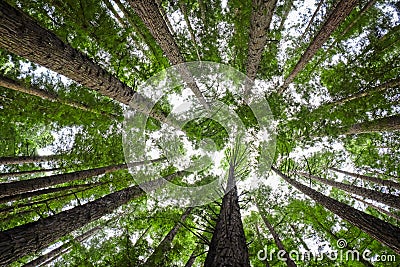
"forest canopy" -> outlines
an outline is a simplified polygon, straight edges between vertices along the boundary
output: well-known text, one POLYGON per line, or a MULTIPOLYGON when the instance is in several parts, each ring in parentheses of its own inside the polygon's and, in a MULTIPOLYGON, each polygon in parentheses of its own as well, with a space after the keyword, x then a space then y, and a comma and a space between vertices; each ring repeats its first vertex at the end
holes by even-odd
POLYGON ((397 266, 400 261, 400 3, 396 0, 242 0, 158 1, 114 0, 0 0, 0 266, 245 266, 397 266))

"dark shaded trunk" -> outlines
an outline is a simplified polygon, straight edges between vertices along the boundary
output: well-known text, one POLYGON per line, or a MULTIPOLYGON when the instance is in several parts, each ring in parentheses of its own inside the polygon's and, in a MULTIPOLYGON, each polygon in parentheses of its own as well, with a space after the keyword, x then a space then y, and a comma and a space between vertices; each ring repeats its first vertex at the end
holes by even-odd
POLYGON ((49 172, 60 170, 62 168, 52 168, 50 169, 46 169, 34 170, 26 171, 14 172, 4 173, 0 173, 0 178, 9 177, 14 177, 26 175, 38 173, 49 172))
POLYGON ((371 121, 359 123, 353 125, 348 129, 343 133, 345 134, 360 134, 364 133, 381 132, 387 132, 396 131, 400 130, 400 115, 395 115, 391 116, 378 119, 371 121))
POLYGON ((164 266, 168 263, 165 262, 165 255, 171 250, 172 246, 172 242, 182 225, 180 224, 184 222, 191 212, 193 208, 188 208, 182 215, 180 219, 175 225, 168 233, 155 249, 154 251, 149 257, 143 265, 143 267, 153 267, 164 266))
POLYGON ((64 191, 86 188, 94 186, 96 186, 104 184, 105 183, 93 183, 91 184, 83 184, 67 186, 61 187, 51 188, 33 191, 20 194, 16 194, 1 198, 0 199, 0 204, 5 203, 11 201, 24 199, 29 197, 33 197, 40 196, 40 195, 54 193, 64 191))
POLYGON ((341 105, 347 102, 374 94, 379 92, 383 92, 390 88, 392 88, 400 85, 400 79, 394 79, 377 86, 370 89, 364 90, 360 92, 338 100, 337 100, 327 104, 330 105, 334 106, 338 105, 341 105))
POLYGON ((50 162, 55 161, 61 158, 63 156, 59 155, 50 155, 48 156, 25 156, 5 157, 0 157, 0 165, 23 164, 32 163, 50 162))
POLYGON ((299 39, 302 41, 303 41, 305 36, 313 23, 315 18, 317 15, 322 6, 322 5, 324 2, 324 0, 320 0, 315 11, 314 11, 313 15, 307 25, 303 33, 299 39))
POLYGON ((40 189, 56 185, 83 179, 96 176, 123 169, 127 169, 127 164, 121 164, 119 165, 115 165, 99 168, 94 169, 86 170, 63 174, 59 174, 48 176, 35 178, 27 180, 16 181, 8 183, 0 183, 0 197, 13 196, 11 195, 19 194, 40 189))
MULTIPOLYGON (((11 196, 9 195, 18 194, 31 191, 64 183, 70 182, 104 174, 120 170, 126 169, 129 167, 125 164, 118 164, 120 165, 115 165, 93 169, 86 170, 63 174, 58 174, 49 176, 30 179, 28 180, 16 181, 8 183, 4 183, 0 184, 0 197, 11 196)), ((130 162, 130 166, 138 166, 163 160, 165 159, 161 158, 160 159, 131 163, 130 162)))
MULTIPOLYGON (((246 65, 246 75, 251 81, 255 80, 256 76, 264 49, 267 43, 267 39, 270 25, 277 0, 266 1, 264 0, 252 0, 252 11, 251 18, 249 39, 248 48, 248 55, 246 65)), ((251 87, 246 85, 244 94, 247 95, 250 93, 251 87)))
MULTIPOLYGON (((163 17, 159 10, 157 3, 154 0, 145 2, 129 0, 128 2, 142 20, 173 66, 185 62, 180 50, 163 17)), ((178 70, 182 79, 192 91, 202 105, 208 109, 209 105, 191 75, 188 69, 183 65, 179 65, 178 70)))
POLYGON ((257 204, 258 211, 262 218, 269 231, 272 235, 274 239, 275 243, 280 251, 284 251, 284 255, 282 255, 282 258, 284 258, 286 263, 288 267, 297 267, 297 266, 293 260, 290 257, 281 240, 279 236, 272 225, 268 220, 266 216, 263 213, 263 212, 257 204))
POLYGON ((368 189, 361 187, 355 186, 334 181, 329 179, 325 179, 320 177, 308 174, 309 173, 295 172, 298 174, 311 179, 315 181, 318 181, 325 184, 345 191, 354 194, 370 199, 395 208, 400 209, 400 197, 390 194, 368 189))
POLYGON ((273 171, 279 175, 283 179, 297 189, 338 216, 370 235, 378 241, 392 249, 397 253, 400 253, 400 228, 356 209, 348 205, 326 196, 290 178, 275 168, 271 167, 273 171))
POLYGON ((65 43, 54 34, 48 30, 41 27, 37 22, 27 15, 2 0, 0 2, 0 36, 0 47, 50 69, 71 79, 88 88, 96 91, 108 97, 112 98, 156 119, 165 122, 166 116, 160 113, 150 112, 150 108, 155 104, 150 100, 125 84, 109 73, 84 54, 65 43))
MULTIPOLYGON (((0 232, 0 265, 6 265, 11 263, 21 257, 36 252, 45 248, 57 240, 69 233, 82 227, 88 223, 98 219, 105 215, 110 213, 120 206, 125 204, 132 200, 145 195, 145 192, 138 186, 132 186, 105 196, 98 199, 62 212, 55 215, 40 219, 37 221, 26 224, 4 231, 0 232)), ((178 172, 162 179, 157 179, 146 183, 148 188, 158 188, 158 186, 163 184, 165 180, 170 180, 182 174, 184 172, 178 172)))
POLYGON ((384 209, 366 201, 360 198, 353 196, 352 198, 365 204, 378 211, 382 213, 399 221, 400 223, 400 216, 399 216, 388 211, 384 209))
MULTIPOLYGON (((17 203, 11 206, 7 206, 3 208, 0 209, 0 213, 3 213, 26 207, 30 207, 35 206, 42 204, 46 204, 50 201, 57 200, 59 200, 65 197, 89 190, 103 183, 93 183, 88 187, 68 193, 61 194, 57 194, 56 196, 37 201, 32 201, 25 203, 17 203)), ((22 214, 26 212, 26 209, 25 211, 19 212, 17 213, 19 214, 23 213, 22 214)))
POLYGON ((234 168, 231 163, 228 180, 227 189, 223 198, 221 208, 209 247, 209 250, 203 267, 237 266, 246 267, 250 267, 249 257, 247 245, 240 213, 234 168))
POLYGON ((197 257, 203 253, 199 253, 200 247, 200 245, 197 245, 195 249, 192 252, 189 258, 185 264, 184 267, 189 267, 193 266, 194 263, 197 257))
MULTIPOLYGON (((69 241, 43 255, 28 263, 22 266, 25 267, 34 267, 39 266, 44 263, 48 263, 52 261, 56 258, 63 254, 70 249, 73 244, 71 241, 69 241)), ((98 231, 101 230, 101 226, 97 226, 77 237, 73 239, 78 242, 82 242, 89 238, 91 236, 98 231)))
POLYGON ((84 111, 105 116, 106 116, 112 119, 116 119, 120 118, 120 116, 101 111, 80 103, 59 98, 58 96, 53 93, 50 93, 33 85, 26 85, 22 82, 13 80, 2 75, 0 75, 0 86, 31 95, 39 97, 43 99, 48 100, 52 102, 56 102, 84 111))
POLYGON ((357 179, 361 179, 365 181, 371 182, 385 186, 389 188, 397 189, 400 190, 400 184, 390 180, 386 180, 378 178, 360 174, 353 173, 337 169, 333 167, 330 167, 329 169, 334 171, 340 173, 353 177, 357 179))
POLYGON ((326 20, 319 31, 314 38, 293 69, 285 80, 284 83, 278 91, 278 93, 282 93, 286 90, 290 83, 292 83, 296 76, 303 70, 306 65, 313 57, 316 53, 328 39, 337 27, 343 22, 353 9, 359 2, 356 0, 341 0, 335 7, 326 20))

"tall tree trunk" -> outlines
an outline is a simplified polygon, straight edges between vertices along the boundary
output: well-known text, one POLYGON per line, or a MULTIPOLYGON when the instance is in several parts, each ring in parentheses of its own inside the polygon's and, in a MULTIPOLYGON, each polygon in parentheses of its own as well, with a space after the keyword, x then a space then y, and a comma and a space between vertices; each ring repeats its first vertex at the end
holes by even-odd
MULTIPOLYGON (((25 267, 34 267, 39 266, 45 263, 48 263, 52 261, 70 249, 73 244, 74 243, 70 241, 56 248, 28 263, 22 266, 25 267)), ((78 242, 82 242, 89 238, 91 236, 98 231, 101 230, 101 226, 97 226, 86 232, 74 238, 74 240, 78 242)))
MULTIPOLYGON (((176 42, 160 12, 157 3, 153 0, 144 2, 140 1, 128 0, 129 3, 144 23, 171 63, 173 65, 184 63, 185 61, 176 42)), ((191 75, 189 70, 184 65, 180 65, 178 68, 182 79, 193 92, 199 101, 205 108, 209 109, 209 105, 191 75)))
POLYGON ((320 177, 301 172, 295 172, 298 174, 311 179, 325 184, 345 191, 354 194, 370 199, 395 208, 400 209, 400 197, 390 194, 368 189, 361 187, 355 186, 334 181, 329 179, 325 179, 320 177))
POLYGON ((86 187, 96 186, 104 184, 104 182, 98 182, 100 183, 84 184, 75 185, 60 187, 43 189, 19 194, 15 194, 5 197, 0 198, 0 204, 2 203, 6 203, 10 201, 25 199, 25 198, 39 196, 45 194, 53 193, 57 192, 70 190, 77 189, 88 188, 86 187))
POLYGON ((400 191, 400 184, 390 180, 386 180, 378 178, 360 174, 353 173, 342 170, 337 169, 333 167, 330 167, 329 169, 334 171, 340 173, 353 177, 357 179, 362 179, 362 180, 371 182, 385 186, 389 187, 390 188, 399 189, 400 191))
MULTIPOLYGON (((27 180, 16 181, 8 183, 4 183, 0 184, 0 197, 11 196, 9 195, 18 194, 35 190, 60 184, 83 179, 120 170, 126 169, 129 167, 125 164, 120 164, 118 165, 112 165, 110 166, 92 169, 63 174, 59 174, 31 179, 27 180)), ((130 167, 131 166, 138 166, 163 160, 163 158, 158 159, 131 163, 130 167)))
MULTIPOLYGON (((266 45, 270 25, 277 0, 265 1, 267 0, 252 0, 252 9, 250 27, 249 41, 248 46, 248 55, 246 65, 246 75, 251 81, 255 80, 256 76, 264 49, 266 45)), ((250 93, 251 87, 246 85, 244 94, 247 95, 250 93)))
POLYGON ((359 2, 356 0, 340 0, 333 11, 326 20, 319 31, 316 35, 311 43, 301 57, 289 75, 285 80, 283 85, 279 88, 278 93, 283 93, 287 88, 290 83, 292 83, 295 78, 311 59, 327 40, 337 27, 343 22, 353 9, 359 2))
POLYGON ((22 171, 16 172, 0 173, 0 178, 9 177, 7 178, 15 177, 32 174, 38 173, 49 172, 60 170, 62 168, 52 168, 50 169, 44 169, 36 170, 22 171))
POLYGON ((371 121, 360 123, 355 124, 345 131, 344 134, 348 135, 349 134, 359 134, 363 133, 382 132, 387 132, 396 131, 400 130, 400 115, 393 115, 391 116, 382 118, 371 121))
POLYGON ((7 88, 24 93, 39 97, 43 99, 48 100, 52 102, 56 102, 91 113, 98 114, 114 119, 120 118, 120 116, 92 108, 86 105, 80 103, 59 98, 57 95, 48 92, 33 85, 28 86, 23 84, 23 82, 13 80, 2 75, 0 75, 0 86, 7 88))
POLYGON ((5 157, 0 157, 0 165, 23 164, 32 163, 50 162, 55 161, 61 158, 63 156, 61 155, 50 155, 48 156, 25 156, 5 157))
MULTIPOLYGON (((69 233, 82 227, 88 223, 98 219, 105 215, 110 213, 120 206, 125 204, 132 200, 145 195, 145 192, 138 186, 133 186, 110 194, 93 201, 87 203, 59 213, 55 215, 40 219, 37 221, 19 226, 0 232, 0 265, 4 266, 11 263, 19 258, 29 254, 43 249, 47 247, 52 243, 69 233)), ((165 178, 146 182, 147 188, 156 188, 166 180, 170 180, 182 174, 184 172, 177 172, 165 178)))
POLYGON ((388 211, 380 207, 366 201, 360 198, 353 196, 354 199, 361 202, 382 213, 399 221, 400 223, 400 216, 399 216, 388 211))
POLYGON ((272 235, 277 246, 280 251, 284 251, 284 255, 281 256, 286 259, 285 260, 285 261, 288 267, 297 267, 297 266, 293 260, 290 257, 281 240, 279 236, 272 225, 268 220, 261 209, 258 204, 256 204, 257 206, 258 211, 262 218, 269 231, 272 235))
POLYGON ((237 266, 246 267, 250 267, 249 256, 243 226, 241 219, 234 169, 234 167, 231 162, 229 173, 227 189, 223 198, 221 208, 209 247, 209 250, 203 267, 237 266))
POLYGON ((314 20, 316 17, 324 2, 324 0, 319 0, 319 2, 316 9, 313 14, 313 15, 307 25, 303 33, 300 38, 301 41, 304 40, 305 36, 307 33, 312 24, 313 24, 314 20))
POLYGON ((16 181, 8 183, 4 183, 0 184, 0 197, 10 196, 36 190, 43 188, 74 181, 83 179, 124 169, 128 169, 126 164, 121 164, 119 165, 115 165, 93 169, 86 170, 63 174, 59 174, 48 176, 35 178, 27 180, 16 181))
POLYGON ((364 90, 360 92, 341 99, 332 102, 327 104, 334 106, 341 105, 347 102, 367 96, 369 96, 375 93, 386 91, 388 89, 400 85, 400 78, 398 78, 389 81, 377 86, 370 89, 364 90))
POLYGON ((378 241, 392 249, 397 253, 400 253, 400 228, 356 209, 348 205, 326 196, 290 178, 275 168, 271 167, 273 171, 279 175, 280 177, 306 195, 332 212, 370 235, 378 241))
POLYGON ((181 223, 183 223, 189 215, 191 212, 193 208, 188 208, 182 215, 180 219, 175 225, 168 233, 145 262, 142 267, 152 267, 165 266, 166 262, 165 261, 165 256, 167 253, 172 247, 172 242, 178 231, 181 227, 181 223))
POLYGON ((88 56, 66 44, 53 33, 48 30, 41 27, 37 22, 27 15, 7 3, 3 0, 0 0, 0 36, 0 47, 50 69, 71 79, 90 89, 97 91, 102 94, 132 107, 143 113, 163 122, 167 122, 164 114, 149 111, 154 104, 146 97, 138 93, 132 88, 123 83, 91 60, 88 56))

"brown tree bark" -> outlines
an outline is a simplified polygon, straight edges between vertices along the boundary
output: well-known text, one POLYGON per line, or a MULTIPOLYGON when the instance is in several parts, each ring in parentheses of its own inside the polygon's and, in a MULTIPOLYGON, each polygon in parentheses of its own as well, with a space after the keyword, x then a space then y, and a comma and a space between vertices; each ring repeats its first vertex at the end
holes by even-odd
MULTIPOLYGON (((70 241, 60 246, 37 258, 22 266, 25 267, 34 267, 39 266, 45 263, 48 263, 52 261, 70 249, 70 247, 74 244, 70 241)), ((78 242, 82 242, 89 238, 91 236, 96 232, 102 229, 99 225, 86 232, 74 238, 74 240, 78 242)))
POLYGON ((178 231, 181 228, 182 224, 190 214, 193 209, 194 208, 188 208, 182 215, 180 219, 175 225, 168 233, 159 244, 155 249, 153 253, 150 255, 142 266, 145 267, 153 267, 164 266, 168 263, 165 262, 165 256, 168 251, 172 248, 172 242, 178 231))
POLYGON ((53 186, 55 185, 83 179, 120 170, 128 168, 126 164, 121 164, 119 165, 115 165, 93 169, 86 170, 68 173, 35 178, 27 180, 16 181, 8 183, 4 183, 0 184, 0 197, 10 196, 36 190, 47 187, 53 186))
POLYGON ((370 235, 378 241, 392 249, 397 253, 400 253, 400 228, 356 209, 348 205, 326 196, 290 178, 272 166, 272 170, 288 183, 306 195, 332 212, 370 235))
POLYGON ((289 85, 312 58, 315 54, 322 46, 326 42, 330 36, 339 25, 343 22, 353 9, 359 2, 356 0, 341 0, 335 7, 324 23, 319 31, 314 38, 293 69, 285 80, 284 83, 278 91, 279 94, 283 93, 289 85))
MULTIPOLYGON (((265 1, 267 0, 252 0, 252 8, 249 39, 248 46, 248 53, 246 65, 246 75, 251 81, 255 80, 256 76, 264 49, 267 43, 267 39, 270 25, 277 0, 265 1)), ((250 93, 251 87, 246 85, 244 94, 247 95, 250 93)))
POLYGON ((25 156, 5 157, 0 157, 0 165, 5 165, 20 164, 35 163, 48 162, 55 161, 62 157, 62 155, 51 155, 47 156, 25 156))
POLYGON ((378 178, 360 174, 353 173, 342 170, 337 169, 333 167, 330 167, 329 169, 334 171, 340 173, 353 177, 357 179, 361 179, 365 181, 371 182, 385 186, 389 187, 390 188, 399 189, 400 191, 400 184, 390 180, 386 180, 378 178))
POLYGON ((399 79, 394 79, 377 86, 371 88, 349 96, 329 103, 327 104, 334 106, 341 105, 350 101, 372 95, 372 94, 380 92, 383 92, 389 89, 400 85, 400 79, 398 78, 399 79))
POLYGON ((352 198, 365 204, 378 211, 382 213, 399 221, 400 223, 400 216, 399 216, 388 211, 384 209, 366 201, 360 198, 353 196, 352 198))
MULTIPOLYGON (((129 0, 128 2, 142 20, 158 44, 164 52, 164 53, 171 63, 173 65, 184 63, 185 61, 176 42, 160 12, 157 3, 153 0, 144 2, 140 1, 129 0)), ((192 91, 202 105, 207 109, 209 109, 209 105, 191 75, 188 69, 183 64, 178 69, 182 79, 192 91)))
POLYGON ((391 116, 382 118, 371 121, 364 122, 355 124, 345 131, 344 134, 348 135, 349 134, 360 134, 364 133, 381 132, 387 132, 396 131, 400 130, 400 115, 393 115, 391 116))
POLYGON ((234 172, 235 166, 231 163, 229 171, 228 183, 227 184, 227 189, 223 198, 221 208, 209 247, 209 250, 203 267, 237 266, 246 267, 250 267, 249 257, 247 245, 240 213, 236 183, 235 174, 234 172))
POLYGON ((60 168, 53 168, 49 169, 45 169, 35 170, 24 171, 16 172, 0 173, 0 178, 9 177, 9 178, 14 177, 15 177, 32 174, 38 173, 49 172, 60 170, 60 168))
POLYGON ((116 119, 120 118, 120 116, 92 108, 86 105, 80 103, 59 98, 57 95, 48 92, 33 85, 28 86, 23 84, 23 82, 13 80, 2 75, 0 75, 0 86, 7 88, 24 93, 39 97, 43 99, 48 100, 52 102, 56 102, 84 111, 105 116, 106 116, 112 119, 116 119))
POLYGON ((282 258, 285 258, 285 261, 288 267, 297 267, 297 266, 293 260, 290 257, 281 240, 279 236, 272 225, 268 220, 261 209, 258 204, 256 204, 260 215, 261 215, 262 219, 267 227, 269 231, 272 235, 277 246, 279 250, 284 251, 284 255, 282 255, 282 258))
POLYGON ((15 194, 5 197, 0 198, 0 204, 2 203, 6 203, 10 201, 25 199, 25 198, 39 196, 44 194, 55 193, 57 192, 71 190, 76 189, 80 189, 90 187, 94 185, 100 185, 105 183, 94 183, 92 184, 83 184, 75 185, 60 187, 43 189, 24 193, 19 194, 15 194))
MULTIPOLYGON (((98 219, 105 215, 110 213, 118 207, 127 203, 132 200, 146 194, 139 186, 133 186, 110 194, 98 199, 43 219, 0 232, 0 265, 4 266, 11 263, 19 258, 34 252, 44 249, 57 240, 67 234, 82 227, 88 223, 98 219)), ((178 172, 162 179, 157 179, 146 183, 148 188, 156 188, 166 180, 170 180, 182 174, 184 172, 178 172)))
POLYGON ((314 11, 313 15, 307 25, 303 33, 300 38, 300 40, 304 40, 305 36, 307 33, 312 24, 313 24, 314 20, 322 6, 322 5, 324 2, 324 0, 320 0, 315 11, 314 11))
POLYGON ((134 90, 103 69, 86 55, 66 44, 53 33, 42 27, 34 20, 30 17, 7 3, 3 0, 0 0, 0 36, 0 47, 50 69, 71 79, 88 88, 96 91, 108 97, 112 98, 156 119, 163 122, 167 122, 164 114, 152 112, 150 107, 154 106, 154 103, 146 97, 138 93, 134 90))
MULTIPOLYGON (((114 165, 98 168, 74 172, 62 174, 59 174, 31 179, 27 180, 16 181, 8 183, 0 183, 0 197, 8 196, 36 190, 47 187, 53 186, 55 185, 83 179, 108 173, 129 168, 125 163, 124 164, 114 165)), ((138 166, 150 163, 158 162, 164 160, 164 158, 158 158, 160 159, 130 163, 130 166, 138 166)))
POLYGON ((301 172, 297 172, 295 173, 311 179, 325 184, 345 191, 354 194, 370 199, 395 208, 400 209, 400 197, 390 194, 368 189, 361 187, 355 186, 334 181, 329 179, 325 179, 320 177, 301 172))

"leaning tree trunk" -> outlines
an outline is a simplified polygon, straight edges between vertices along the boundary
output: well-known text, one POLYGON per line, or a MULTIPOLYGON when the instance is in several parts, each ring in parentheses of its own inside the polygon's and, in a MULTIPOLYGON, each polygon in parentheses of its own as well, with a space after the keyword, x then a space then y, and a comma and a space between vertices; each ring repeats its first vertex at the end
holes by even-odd
POLYGON ((289 75, 285 80, 284 83, 278 91, 278 93, 282 93, 286 90, 289 85, 312 58, 316 53, 328 39, 337 27, 343 22, 353 9, 359 2, 356 0, 341 0, 336 6, 324 23, 319 31, 316 35, 311 43, 301 57, 289 75))
POLYGON ((121 164, 119 165, 115 165, 99 168, 86 170, 63 174, 59 174, 48 176, 35 178, 27 180, 16 181, 8 183, 4 183, 0 184, 0 197, 10 196, 36 190, 56 185, 83 179, 120 170, 128 168, 126 164, 121 164))
POLYGON ((382 213, 399 221, 400 223, 400 216, 399 216, 384 209, 380 207, 366 201, 360 198, 353 196, 354 199, 361 202, 382 213))
POLYGON ((41 196, 39 195, 54 193, 64 191, 86 188, 94 186, 96 186, 104 184, 104 182, 97 182, 99 183, 86 184, 82 184, 67 186, 52 188, 50 188, 23 193, 19 194, 15 194, 0 198, 0 204, 9 202, 10 201, 25 199, 25 198, 32 197, 41 196))
POLYGON ((324 0, 320 0, 318 4, 316 9, 313 14, 304 31, 300 38, 300 41, 303 41, 306 35, 312 24, 314 24, 314 20, 316 17, 324 2, 324 0))
POLYGON ((38 173, 49 172, 60 170, 62 168, 53 168, 49 169, 44 169, 36 170, 22 171, 16 172, 0 173, 0 178, 8 177, 7 178, 15 177, 32 174, 38 173))
MULTIPOLYGON (((141 1, 129 0, 128 2, 142 20, 173 66, 174 65, 184 63, 185 61, 176 42, 160 12, 157 4, 154 0, 148 1, 141 1)), ((178 70, 182 79, 192 91, 202 105, 207 109, 209 109, 209 105, 191 75, 189 70, 183 65, 179 65, 178 70)))
POLYGON ((263 220, 269 231, 272 235, 277 246, 279 250, 284 252, 284 255, 282 255, 288 267, 297 267, 297 266, 293 260, 290 257, 281 240, 279 236, 272 225, 268 220, 266 216, 265 216, 260 208, 257 203, 257 208, 263 220))
POLYGON ((270 168, 288 183, 326 208, 343 219, 370 235, 378 241, 392 249, 397 253, 400 253, 400 228, 356 209, 348 205, 326 196, 321 193, 310 188, 285 175, 274 167, 270 168))
POLYGON ((360 134, 364 133, 381 132, 387 132, 396 131, 400 130, 400 115, 395 115, 391 116, 378 119, 371 121, 360 123, 355 124, 345 131, 344 130, 344 134, 348 135, 349 134, 360 134))
MULTIPOLYGON (((132 200, 146 194, 139 186, 133 186, 110 194, 93 201, 87 203, 62 212, 52 216, 33 222, 19 226, 0 232, 0 265, 3 266, 11 263, 21 257, 36 252, 45 248, 60 238, 79 228, 112 212, 120 206, 127 203, 132 200)), ((168 181, 182 174, 184 172, 177 172, 165 178, 153 180, 145 183, 147 188, 156 188, 168 181)))
POLYGON ((178 231, 181 227, 183 222, 184 222, 191 212, 193 208, 188 208, 182 215, 180 219, 175 225, 168 233, 145 262, 142 267, 151 267, 166 266, 165 257, 166 253, 171 250, 172 246, 172 242, 178 231))
POLYGON ((365 188, 342 183, 312 175, 308 174, 309 173, 295 172, 298 174, 311 179, 315 181, 318 181, 325 184, 345 191, 354 194, 376 201, 394 208, 400 209, 400 197, 391 194, 373 190, 367 189, 365 188))
MULTIPOLYGON (((47 264, 64 253, 64 252, 69 250, 72 246, 73 244, 74 243, 70 241, 54 249, 30 262, 22 266, 25 267, 34 267, 39 266, 45 263, 47 264)), ((100 230, 101 230, 101 226, 97 226, 86 232, 74 238, 74 240, 78 242, 82 242, 87 239, 95 233, 100 230)))
MULTIPOLYGON (((246 65, 246 75, 251 81, 255 80, 257 71, 260 63, 264 48, 266 46, 269 29, 273 14, 277 1, 277 0, 266 1, 264 0, 252 0, 252 9, 250 27, 250 31, 248 47, 248 55, 246 65)), ((244 94, 247 95, 249 94, 251 89, 250 85, 246 85, 244 94)))
POLYGON ((0 157, 0 165, 23 164, 32 163, 50 162, 55 161, 61 158, 63 156, 61 155, 50 155, 48 156, 25 156, 5 157, 0 157))
POLYGON ((336 105, 341 105, 345 103, 353 100, 362 98, 376 93, 385 91, 396 86, 400 86, 400 78, 398 78, 389 81, 377 86, 370 89, 364 90, 360 92, 341 99, 329 103, 326 105, 338 106, 336 105))
POLYGON ((50 69, 71 79, 90 89, 94 90, 108 97, 112 98, 156 119, 163 122, 167 122, 164 114, 149 111, 150 109, 155 104, 150 100, 125 84, 109 73, 84 54, 65 43, 53 33, 42 27, 33 19, 19 10, 13 7, 3 0, 0 0, 0 47, 50 69))
MULTIPOLYGON (((120 170, 126 169, 129 167, 125 164, 121 164, 117 165, 113 165, 105 167, 98 168, 86 170, 63 174, 59 174, 31 179, 27 180, 16 181, 8 183, 4 183, 0 184, 0 197, 11 196, 9 195, 18 194, 35 190, 60 184, 83 179, 120 170)), ((155 159, 155 160, 136 162, 130 164, 134 164, 131 166, 139 166, 147 163, 158 162, 164 159, 155 159)))
POLYGON ((28 86, 23 84, 23 82, 14 80, 4 76, 0 74, 0 86, 11 89, 16 91, 35 96, 39 97, 43 99, 48 100, 52 102, 57 102, 83 111, 101 115, 106 116, 112 119, 118 119, 120 116, 92 108, 86 105, 80 103, 59 98, 56 94, 48 92, 33 85, 28 86))
POLYGON ((340 173, 353 177, 357 179, 361 179, 365 181, 371 182, 385 186, 389 188, 392 188, 400 190, 400 184, 390 180, 386 180, 375 177, 373 177, 365 175, 353 173, 337 169, 333 167, 330 167, 329 169, 334 171, 340 173))
POLYGON ((241 219, 234 168, 231 164, 229 172, 227 191, 223 198, 221 208, 209 247, 209 250, 203 267, 237 266, 250 267, 249 256, 243 227, 241 219))

